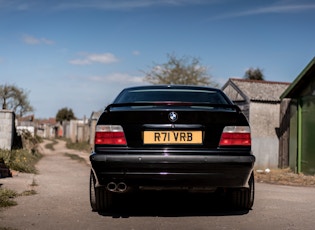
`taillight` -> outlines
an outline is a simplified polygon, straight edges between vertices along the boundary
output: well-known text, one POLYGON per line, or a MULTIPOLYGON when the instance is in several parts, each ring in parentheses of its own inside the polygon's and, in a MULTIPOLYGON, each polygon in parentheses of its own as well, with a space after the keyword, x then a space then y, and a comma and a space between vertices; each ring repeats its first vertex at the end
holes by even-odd
POLYGON ((95 144, 99 144, 118 145, 125 145, 127 144, 124 133, 123 128, 119 125, 98 125, 96 126, 95 137, 95 144))
POLYGON ((248 126, 226 126, 223 131, 221 137, 219 146, 251 146, 251 140, 250 127, 248 126))

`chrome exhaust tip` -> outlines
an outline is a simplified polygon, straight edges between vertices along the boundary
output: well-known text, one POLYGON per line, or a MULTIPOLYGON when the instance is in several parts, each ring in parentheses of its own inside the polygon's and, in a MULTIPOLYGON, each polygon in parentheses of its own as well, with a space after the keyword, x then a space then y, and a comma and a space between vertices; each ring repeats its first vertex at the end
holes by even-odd
POLYGON ((107 190, 112 191, 110 192, 115 192, 117 189, 117 184, 115 182, 111 182, 107 184, 107 190))
POLYGON ((121 182, 117 184, 117 191, 120 192, 125 192, 127 189, 127 185, 123 182, 121 182))

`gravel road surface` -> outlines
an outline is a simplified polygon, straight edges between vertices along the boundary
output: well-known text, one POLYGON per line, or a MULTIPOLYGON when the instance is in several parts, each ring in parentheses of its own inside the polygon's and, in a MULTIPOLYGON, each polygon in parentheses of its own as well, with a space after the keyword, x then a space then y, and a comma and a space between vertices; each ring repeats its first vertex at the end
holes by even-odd
POLYGON ((10 208, 0 210, 0 228, 15 229, 72 229, 76 230, 87 229, 95 230, 100 229, 127 229, 131 230, 168 229, 176 230, 181 229, 278 229, 314 229, 315 221, 315 188, 284 186, 256 183, 256 199, 253 209, 247 212, 234 210, 223 204, 221 199, 204 194, 188 194, 159 193, 149 192, 121 198, 116 211, 105 214, 92 212, 89 203, 89 173, 88 154, 66 149, 65 142, 59 141, 54 151, 44 148, 46 142, 41 145, 44 156, 37 165, 40 174, 15 174, 13 178, 0 179, 0 185, 21 192, 32 189, 37 191, 36 195, 16 197, 18 205, 10 208), (75 153, 85 158, 87 162, 80 162, 69 158, 63 153, 75 153), (38 186, 31 187, 32 183, 38 186))

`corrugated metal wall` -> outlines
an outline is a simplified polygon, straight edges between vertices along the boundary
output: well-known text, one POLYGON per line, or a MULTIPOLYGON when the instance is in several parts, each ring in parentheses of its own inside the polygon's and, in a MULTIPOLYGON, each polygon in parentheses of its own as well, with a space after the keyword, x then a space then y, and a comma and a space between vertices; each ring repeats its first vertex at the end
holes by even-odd
POLYGON ((301 110, 302 108, 301 115, 301 139, 300 137, 301 143, 301 172, 308 174, 315 174, 315 96, 306 96, 301 98, 301 110))
POLYGON ((290 134, 289 141, 289 163, 290 169, 297 173, 298 172, 297 163, 298 158, 297 160, 298 141, 298 112, 297 101, 296 99, 292 99, 291 101, 290 108, 290 134))

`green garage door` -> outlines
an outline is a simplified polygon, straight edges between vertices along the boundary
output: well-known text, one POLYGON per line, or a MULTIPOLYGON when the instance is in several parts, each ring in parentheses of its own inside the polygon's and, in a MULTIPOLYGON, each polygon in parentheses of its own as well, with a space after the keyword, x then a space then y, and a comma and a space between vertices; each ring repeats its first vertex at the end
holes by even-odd
POLYGON ((307 96, 302 98, 301 103, 302 114, 301 115, 301 128, 300 130, 301 134, 300 138, 301 142, 300 148, 301 146, 301 152, 300 150, 301 156, 301 172, 307 174, 315 174, 315 96, 307 96))

